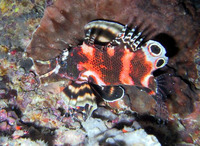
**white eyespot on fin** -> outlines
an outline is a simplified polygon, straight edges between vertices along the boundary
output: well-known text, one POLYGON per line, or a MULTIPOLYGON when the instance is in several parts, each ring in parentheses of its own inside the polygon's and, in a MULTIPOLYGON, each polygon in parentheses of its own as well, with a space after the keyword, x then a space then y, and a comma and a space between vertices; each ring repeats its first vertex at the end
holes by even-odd
POLYGON ((155 64, 157 68, 161 68, 165 66, 166 64, 166 60, 164 58, 160 58, 156 60, 155 64))
POLYGON ((141 48, 145 55, 146 60, 152 62, 153 64, 153 68, 152 72, 153 71, 160 68, 164 67, 167 63, 168 61, 168 57, 166 55, 166 50, 159 42, 152 40, 147 41, 142 47, 141 45, 141 48))

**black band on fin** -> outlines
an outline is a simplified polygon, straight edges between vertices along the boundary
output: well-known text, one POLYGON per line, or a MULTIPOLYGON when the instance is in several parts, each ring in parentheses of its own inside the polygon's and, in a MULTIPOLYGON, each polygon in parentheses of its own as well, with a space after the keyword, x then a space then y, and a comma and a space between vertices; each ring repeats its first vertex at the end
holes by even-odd
POLYGON ((97 44, 101 44, 108 43, 114 39, 115 39, 115 38, 121 31, 124 26, 121 24, 113 21, 103 20, 94 20, 90 22, 84 26, 84 27, 86 38, 95 37, 95 42, 97 42, 97 44))
POLYGON ((93 90, 95 90, 99 96, 103 98, 104 100, 108 102, 112 102, 120 99, 123 98, 125 90, 120 86, 102 86, 94 85, 93 83, 92 88, 93 86, 93 90))
POLYGON ((69 105, 75 108, 79 106, 80 107, 85 107, 86 105, 90 105, 88 106, 92 107, 88 114, 90 115, 97 107, 95 97, 96 99, 96 97, 93 92, 93 91, 88 83, 83 83, 79 84, 73 81, 61 92, 61 97, 62 97, 66 105, 69 105))

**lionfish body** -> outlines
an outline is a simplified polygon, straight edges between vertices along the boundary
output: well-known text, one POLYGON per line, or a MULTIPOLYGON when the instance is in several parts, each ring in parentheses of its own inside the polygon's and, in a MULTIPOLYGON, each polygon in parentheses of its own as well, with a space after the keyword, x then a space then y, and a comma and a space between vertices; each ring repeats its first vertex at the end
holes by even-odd
POLYGON ((161 48, 160 44, 156 43, 150 40, 146 45, 142 47, 138 50, 134 52, 129 48, 126 48, 124 44, 115 46, 108 46, 102 47, 102 50, 98 48, 94 45, 88 45, 85 43, 78 47, 72 48, 72 49, 67 58, 67 59, 62 62, 63 66, 58 73, 62 76, 73 80, 79 82, 84 82, 96 84, 101 86, 124 85, 133 85, 145 87, 148 87, 149 82, 149 78, 152 76, 152 72, 157 69, 163 66, 167 60, 164 56, 165 52, 163 48, 161 48), (155 47, 159 47, 160 51, 164 51, 156 54, 151 51, 155 47))
POLYGON ((92 104, 95 97, 93 91, 95 90, 90 86, 95 85, 99 86, 98 90, 99 89, 106 92, 109 91, 107 96, 104 95, 103 99, 110 102, 114 101, 120 98, 124 95, 124 89, 119 85, 128 85, 149 88, 149 79, 153 76, 152 72, 159 68, 161 68, 167 64, 168 58, 165 56, 166 52, 164 47, 159 43, 155 41, 150 40, 142 44, 140 43, 144 40, 141 37, 141 33, 136 33, 136 29, 129 30, 127 27, 117 23, 106 21, 100 20, 102 21, 94 21, 89 23, 85 26, 86 34, 86 38, 82 45, 65 50, 58 60, 58 69, 57 73, 62 77, 68 78, 73 81, 70 85, 63 90, 65 100, 75 106, 83 106, 87 103, 92 104), (93 31, 98 29, 98 32, 104 32, 109 31, 109 33, 104 33, 102 33, 106 35, 101 35, 93 31), (105 45, 98 45, 94 42, 97 41, 103 43, 108 43, 105 45), (85 93, 86 89, 88 91, 86 95, 85 93), (107 37, 108 34, 112 37, 107 37), (114 38, 113 40, 109 38, 114 38))

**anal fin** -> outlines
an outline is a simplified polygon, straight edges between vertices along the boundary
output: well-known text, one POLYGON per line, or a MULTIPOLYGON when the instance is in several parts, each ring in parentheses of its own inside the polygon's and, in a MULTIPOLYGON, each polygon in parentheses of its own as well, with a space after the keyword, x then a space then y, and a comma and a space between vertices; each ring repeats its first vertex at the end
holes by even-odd
POLYGON ((95 84, 91 85, 92 89, 101 97, 106 101, 109 102, 113 102, 118 100, 124 97, 125 92, 123 88, 120 86, 102 86, 94 85, 95 84))
POLYGON ((73 81, 71 81, 71 83, 66 87, 65 87, 61 93, 61 96, 66 105, 70 105, 69 106, 76 109, 77 108, 82 107, 80 108, 85 108, 85 111, 88 118, 97 107, 95 99, 96 97, 93 92, 93 91, 88 83, 83 83, 79 84, 73 81))

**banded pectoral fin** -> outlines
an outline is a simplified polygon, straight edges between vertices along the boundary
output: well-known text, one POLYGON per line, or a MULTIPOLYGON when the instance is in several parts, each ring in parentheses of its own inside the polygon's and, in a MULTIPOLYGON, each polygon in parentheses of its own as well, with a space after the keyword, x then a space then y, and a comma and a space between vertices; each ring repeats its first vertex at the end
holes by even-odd
POLYGON ((67 105, 75 109, 79 109, 80 108, 84 109, 85 112, 86 114, 88 118, 97 107, 95 99, 96 97, 93 91, 88 83, 82 83, 80 84, 73 81, 71 81, 67 87, 65 87, 61 93, 61 96, 66 105, 67 105))

